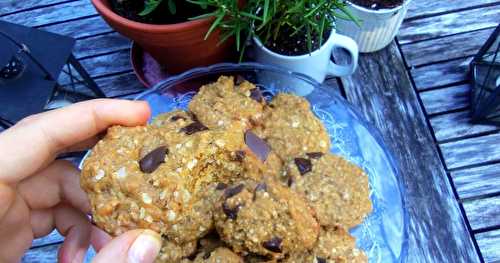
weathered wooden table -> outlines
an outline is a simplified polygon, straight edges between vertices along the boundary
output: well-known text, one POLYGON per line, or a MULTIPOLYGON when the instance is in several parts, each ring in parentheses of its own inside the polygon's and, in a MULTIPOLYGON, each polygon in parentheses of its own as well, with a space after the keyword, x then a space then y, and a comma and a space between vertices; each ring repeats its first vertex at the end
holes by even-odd
MULTIPOLYGON (((406 189, 406 202, 411 221, 408 262, 500 262, 500 127, 470 124, 469 103, 468 62, 500 21, 500 0, 413 0, 407 17, 395 42, 380 52, 361 56, 358 71, 349 78, 328 80, 328 84, 337 89, 372 122, 382 133, 386 143, 393 152, 399 163, 406 189)), ((142 92, 143 88, 133 75, 129 61, 129 41, 111 30, 98 15, 88 0, 1 0, 0 5, 0 19, 43 29, 78 38, 75 54, 107 95, 111 97, 122 97, 142 92)), ((52 262, 56 260, 56 253, 62 238, 54 233, 47 237, 35 241, 31 250, 26 253, 23 262, 52 262)))

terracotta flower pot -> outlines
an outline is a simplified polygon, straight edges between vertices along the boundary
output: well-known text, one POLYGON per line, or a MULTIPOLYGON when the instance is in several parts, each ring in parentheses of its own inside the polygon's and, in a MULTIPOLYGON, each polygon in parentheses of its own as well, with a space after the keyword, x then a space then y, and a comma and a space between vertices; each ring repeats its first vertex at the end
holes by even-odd
POLYGON ((205 66, 223 61, 229 58, 232 53, 232 45, 231 41, 227 41, 219 45, 219 31, 214 31, 207 40, 203 40, 213 20, 211 19, 203 19, 174 24, 160 25, 147 24, 133 21, 116 14, 110 7, 108 0, 91 0, 96 9, 108 24, 114 29, 120 33, 136 42, 155 58, 155 59, 166 67, 169 73, 178 73, 197 66, 205 66))

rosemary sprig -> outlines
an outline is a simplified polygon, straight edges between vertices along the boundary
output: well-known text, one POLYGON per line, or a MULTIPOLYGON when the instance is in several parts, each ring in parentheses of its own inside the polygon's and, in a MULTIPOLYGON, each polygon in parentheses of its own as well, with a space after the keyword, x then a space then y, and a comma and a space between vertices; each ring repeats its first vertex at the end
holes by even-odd
POLYGON ((246 41, 240 41, 243 39, 250 39, 256 35, 264 44, 277 39, 282 30, 289 29, 293 30, 292 34, 304 33, 309 51, 312 52, 312 43, 314 36, 318 36, 321 45, 326 39, 323 39, 324 32, 334 27, 336 19, 345 19, 357 21, 346 7, 348 5, 342 0, 248 0, 244 1, 232 0, 185 0, 191 3, 210 8, 215 11, 205 17, 214 17, 215 19, 207 35, 208 36, 217 28, 221 29, 223 42, 234 35, 237 49, 243 54, 246 41))

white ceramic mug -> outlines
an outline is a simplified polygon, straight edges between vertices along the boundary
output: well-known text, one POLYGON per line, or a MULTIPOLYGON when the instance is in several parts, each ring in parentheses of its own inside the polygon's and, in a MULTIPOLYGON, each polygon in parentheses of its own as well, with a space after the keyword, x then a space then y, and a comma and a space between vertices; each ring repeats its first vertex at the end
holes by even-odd
POLYGON ((294 72, 298 72, 308 75, 320 83, 324 81, 327 76, 346 76, 352 74, 355 70, 357 66, 359 52, 356 42, 352 39, 342 35, 336 34, 334 29, 333 29, 327 41, 317 50, 309 54, 294 56, 287 56, 276 53, 266 48, 258 38, 254 37, 254 55, 257 62, 264 64, 270 64, 280 66, 288 69, 294 72), (351 59, 349 65, 340 65, 335 63, 331 60, 332 52, 337 48, 341 48, 346 50, 350 55, 351 59))

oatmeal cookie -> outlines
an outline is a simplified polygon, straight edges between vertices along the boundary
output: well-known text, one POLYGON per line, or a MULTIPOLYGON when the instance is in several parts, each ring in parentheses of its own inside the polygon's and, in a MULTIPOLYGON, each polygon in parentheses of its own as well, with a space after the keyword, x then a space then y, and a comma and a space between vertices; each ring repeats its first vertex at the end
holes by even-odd
POLYGON ((162 114, 153 119, 151 123, 148 127, 148 134, 143 138, 139 156, 142 158, 149 153, 161 146, 166 145, 175 145, 186 139, 189 135, 189 133, 195 133, 196 131, 200 131, 208 129, 197 120, 196 116, 188 112, 180 110, 174 110, 174 111, 162 114), (185 132, 190 128, 192 132, 185 132))
POLYGON ((224 262, 235 263, 244 263, 243 259, 237 254, 227 247, 220 239, 219 235, 214 231, 199 239, 197 248, 195 252, 191 255, 189 257, 185 257, 180 263, 220 263, 224 262))
POLYGON ((321 225, 330 226, 339 224, 348 228, 353 227, 361 223, 363 219, 372 209, 369 193, 368 177, 362 169, 340 157, 329 153, 325 154, 318 152, 302 155, 289 161, 284 174, 281 180, 286 184, 294 191, 304 196, 308 204, 313 208, 318 219, 321 225))
POLYGON ((265 110, 262 125, 252 129, 259 137, 263 138, 278 155, 284 160, 291 156, 295 156, 309 152, 328 152, 330 148, 330 140, 327 131, 319 119, 311 112, 309 103, 304 98, 289 94, 281 93, 274 97, 265 110))
POLYGON ((290 263, 300 263, 304 262, 319 263, 333 262, 340 263, 359 263, 368 262, 366 255, 360 250, 356 248, 355 239, 344 229, 340 227, 329 227, 321 230, 319 236, 317 243, 313 249, 303 253, 293 253, 283 262, 290 263))
POLYGON ((258 165, 250 165, 256 157, 247 149, 241 131, 214 130, 200 129, 195 120, 178 129, 177 134, 162 133, 162 128, 151 125, 140 127, 111 127, 106 137, 95 146, 90 156, 86 159, 81 176, 81 186, 88 194, 93 210, 93 219, 97 225, 112 235, 118 235, 130 229, 147 228, 166 236, 167 239, 180 245, 197 239, 210 231, 213 227, 212 213, 216 197, 216 185, 220 182, 230 184, 234 180, 247 176, 261 177, 262 172, 255 170, 258 165), (244 158, 238 158, 241 152, 247 153, 244 158), (145 146, 148 150, 144 151, 145 146))
POLYGON ((232 77, 221 76, 218 81, 201 87, 199 91, 189 104, 189 110, 195 114, 203 124, 212 129, 221 128, 227 128, 235 126, 240 127, 243 131, 260 122, 263 114, 263 108, 266 102, 260 93, 259 88, 247 81, 243 81, 236 86, 232 77))
POLYGON ((279 258, 292 251, 304 251, 312 247, 316 241, 319 230, 319 226, 310 209, 302 199, 283 186, 270 180, 263 182, 258 182, 246 180, 232 185, 225 189, 220 201, 217 205, 215 213, 216 228, 222 240, 228 244, 238 253, 246 254, 250 253, 279 258))
POLYGON ((243 262, 242 258, 229 249, 224 247, 219 247, 215 249, 215 250, 208 254, 200 255, 197 256, 194 261, 196 263, 220 263, 224 262, 231 263, 243 263, 243 262))
POLYGON ((158 256, 155 261, 155 263, 162 263, 181 262, 185 258, 193 254, 196 250, 197 245, 196 241, 192 241, 181 245, 176 244, 176 243, 163 238, 162 243, 162 247, 158 256))

